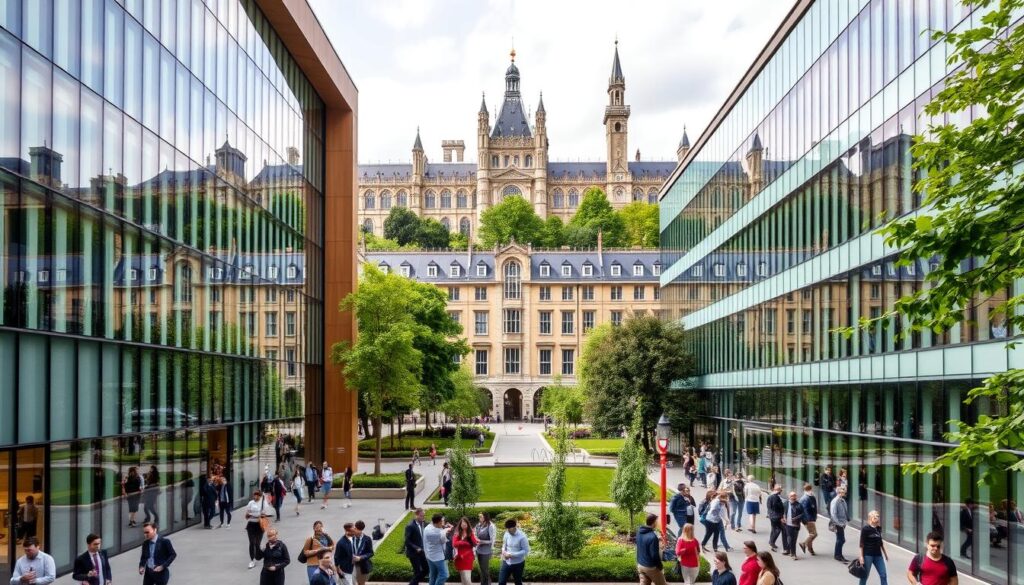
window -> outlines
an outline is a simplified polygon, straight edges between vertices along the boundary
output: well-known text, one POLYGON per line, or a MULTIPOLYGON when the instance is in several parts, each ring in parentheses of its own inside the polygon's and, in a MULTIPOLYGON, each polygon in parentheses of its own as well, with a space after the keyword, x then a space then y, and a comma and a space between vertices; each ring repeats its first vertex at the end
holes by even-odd
POLYGON ((265 335, 269 337, 275 337, 277 334, 277 312, 266 312, 265 315, 265 335))
POLYGON ((612 326, 620 326, 622 322, 622 311, 611 311, 610 315, 611 319, 612 326))
POLYGON ((246 330, 250 336, 255 336, 258 334, 257 317, 257 312, 247 312, 242 314, 245 319, 244 323, 245 323, 246 330))
POLYGON ((539 314, 539 334, 544 335, 551 335, 551 311, 540 311, 539 314))
POLYGON ((451 230, 451 223, 449 218, 447 217, 443 217, 440 222, 442 226, 445 230, 446 232, 450 232, 451 230))
MULTIPOLYGON (((522 196, 522 192, 517 186, 513 185, 508 185, 503 189, 502 194, 502 199, 514 196, 522 196)), ((507 167, 507 160, 506 165, 507 167)))
POLYGON ((810 300, 812 295, 812 290, 809 288, 805 288, 807 289, 802 289, 801 294, 802 301, 803 300, 810 300))
POLYGON ((488 351, 486 350, 479 349, 475 351, 475 374, 482 376, 488 374, 488 351))
POLYGON ((870 288, 870 299, 880 299, 880 295, 881 289, 879 283, 871 283, 870 288))
MULTIPOLYGON (((286 276, 289 279, 293 279, 297 278, 297 267, 293 264, 291 264, 287 267, 286 276)), ((220 278, 219 274, 217 278, 220 278)), ((220 269, 217 270, 220 271, 220 269)))
POLYGON ((474 314, 474 319, 475 335, 487 335, 488 331, 488 317, 489 313, 485 311, 476 311, 474 314))
POLYGON ((697 286, 692 285, 688 287, 688 298, 691 300, 695 300, 699 298, 699 290, 697 286))
POLYGON ((491 159, 491 166, 494 168, 499 168, 500 166, 499 158, 497 155, 493 155, 491 159))
POLYGON ((67 276, 67 270, 65 269, 61 268, 56 270, 56 282, 61 283, 66 282, 67 276))
POLYGON ((136 269, 131 269, 130 272, 130 281, 134 281, 138 280, 138 270, 136 269))
POLYGON ((660 288, 659 286, 654 286, 653 289, 653 299, 655 300, 659 300, 661 299, 661 295, 660 288))
POLYGON ((661 273, 661 264, 656 262, 652 267, 652 274, 655 276, 659 276, 661 273))
POLYGON ((762 323, 763 330, 765 333, 774 334, 775 332, 775 327, 776 315, 775 310, 771 309, 764 312, 764 319, 762 323))
POLYGON ((380 198, 380 209, 390 209, 392 206, 392 199, 391 195, 389 191, 382 191, 380 198))
POLYGON ((449 300, 460 300, 460 287, 448 287, 448 294, 449 300))
POLYGON ((400 268, 400 272, 401 276, 408 278, 411 274, 411 266, 407 265, 402 265, 400 268))
POLYGON ((154 282, 157 280, 158 276, 157 268, 148 268, 147 278, 150 282, 154 282))
POLYGON ((433 191, 427 191, 424 198, 424 207, 429 209, 436 208, 436 196, 433 191))
POLYGON ((551 349, 539 349, 539 375, 551 375, 551 349))
MULTIPOLYGON (((468 207, 468 200, 467 195, 465 191, 459 190, 456 195, 456 206, 459 208, 464 208, 468 207)), ((467 225, 469 220, 464 220, 467 221, 467 225)))
POLYGON ((583 311, 582 318, 583 333, 586 333, 593 329, 595 325, 595 312, 591 310, 589 311, 583 311))
POLYGON ((587 301, 593 301, 595 297, 594 295, 595 287, 591 285, 586 286, 582 287, 582 300, 587 301))
POLYGON ((287 377, 294 377, 297 375, 296 358, 296 352, 295 348, 286 348, 287 377))
POLYGON ((438 271, 438 267, 434 264, 430 264, 432 265, 428 265, 428 277, 437 277, 438 271))
POLYGON ((504 273, 505 278, 504 287, 504 299, 521 299, 521 265, 516 261, 512 260, 505 264, 504 273))
POLYGON ((575 313, 571 311, 562 311, 562 335, 570 335, 574 334, 574 317, 575 313))
POLYGON ((612 286, 611 289, 611 301, 622 301, 622 286, 612 286))
POLYGON ((476 275, 479 277, 487 276, 487 265, 483 263, 478 263, 476 270, 476 275))
POLYGON ((469 237, 471 229, 471 223, 469 219, 464 217, 460 220, 459 225, 459 232, 463 235, 469 237))
MULTIPOLYGON (((240 278, 246 280, 250 280, 254 272, 254 268, 251 264, 243 267, 240 278)), ((151 280, 155 279, 155 269, 151 269, 154 275, 151 280)))
POLYGON ((562 375, 570 376, 574 375, 574 349, 562 349, 562 375))
POLYGON ((443 190, 441 196, 441 208, 452 208, 452 193, 448 190, 443 190))
POLYGON ((906 266, 906 273, 910 276, 915 276, 916 274, 916 263, 917 262, 913 261, 911 263, 906 266))
POLYGON ((583 276, 588 276, 588 277, 593 275, 593 265, 589 263, 587 263, 582 266, 582 272, 583 276))
POLYGON ((563 208, 565 205, 564 195, 561 189, 554 189, 552 197, 552 207, 558 209, 563 208))
POLYGON ((375 195, 373 191, 368 191, 364 196, 364 209, 375 209, 375 195))
POLYGON ((633 299, 637 301, 645 300, 645 286, 633 286, 633 299))
POLYGON ((871 272, 873 276, 881 276, 882 272, 882 268, 881 265, 876 265, 871 266, 871 272))
POLYGON ((551 276, 550 275, 550 267, 549 265, 545 263, 540 266, 540 276, 545 277, 551 276))
POLYGON ((551 290, 550 286, 543 286, 539 288, 539 301, 551 301, 551 290))
POLYGON ((408 203, 408 199, 407 195, 405 191, 399 191, 396 197, 396 205, 400 207, 406 207, 408 203))
POLYGON ((461 324, 461 311, 449 311, 448 314, 451 319, 455 322, 461 324))
POLYGON ((278 268, 275 264, 268 267, 267 275, 268 279, 276 280, 278 276, 278 268))
POLYGON ((620 276, 621 274, 621 267, 619 264, 615 263, 611 265, 611 275, 614 276, 620 276))
POLYGON ((293 289, 288 289, 286 295, 286 299, 288 303, 294 303, 295 301, 295 290, 293 289))
POLYGON ((449 274, 450 278, 457 278, 461 276, 461 266, 457 264, 454 264, 450 266, 449 274))
POLYGON ((521 311, 518 309, 504 309, 504 323, 503 332, 507 334, 517 334, 521 333, 521 311))
POLYGON ((296 336, 296 312, 285 312, 286 320, 286 336, 296 336))
POLYGON ((762 277, 767 276, 767 263, 763 261, 758 263, 757 272, 757 276, 762 277))
POLYGON ((362 231, 369 234, 374 234, 374 221, 370 218, 366 218, 363 222, 362 231))
POLYGON ((644 266, 638 263, 633 265, 633 276, 643 276, 644 274, 644 266))
POLYGON ((506 347, 504 350, 504 361, 505 365, 504 369, 504 373, 508 375, 515 375, 520 373, 520 348, 516 347, 506 347))
POLYGON ((745 277, 747 274, 747 268, 746 264, 741 262, 736 265, 736 275, 739 277, 745 277))
POLYGON ((570 189, 568 197, 568 205, 570 208, 574 208, 578 207, 579 203, 579 192, 575 189, 570 189))
POLYGON ((388 274, 390 270, 390 266, 388 264, 384 263, 378 266, 379 270, 384 274, 386 275, 388 274))
POLYGON ((563 263, 561 267, 561 274, 563 277, 567 277, 571 276, 572 270, 571 265, 569 264, 563 263))
POLYGON ((264 295, 266 303, 277 303, 277 288, 267 288, 264 295))
POLYGON ((812 323, 812 311, 808 309, 802 311, 802 333, 808 333, 811 331, 812 323))
POLYGON ((487 287, 474 287, 474 297, 476 301, 483 301, 487 300, 487 287))
POLYGON ((703 276, 703 266, 701 265, 696 265, 692 267, 691 271, 691 275, 698 278, 703 276))
POLYGON ((787 321, 787 333, 791 334, 795 333, 795 309, 786 309, 787 321))
POLYGON ((573 300, 573 287, 569 286, 562 286, 562 301, 568 301, 573 300))
POLYGON ((725 265, 722 263, 715 263, 713 266, 714 276, 719 277, 725 277, 725 265))

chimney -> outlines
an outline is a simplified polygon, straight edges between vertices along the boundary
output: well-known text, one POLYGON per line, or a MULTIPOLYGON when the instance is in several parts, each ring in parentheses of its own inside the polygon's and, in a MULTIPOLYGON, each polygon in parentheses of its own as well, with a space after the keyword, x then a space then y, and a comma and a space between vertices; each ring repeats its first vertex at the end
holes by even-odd
POLYGON ((455 162, 463 162, 464 156, 465 144, 463 140, 442 140, 443 158, 444 162, 453 162, 453 152, 455 155, 455 162))

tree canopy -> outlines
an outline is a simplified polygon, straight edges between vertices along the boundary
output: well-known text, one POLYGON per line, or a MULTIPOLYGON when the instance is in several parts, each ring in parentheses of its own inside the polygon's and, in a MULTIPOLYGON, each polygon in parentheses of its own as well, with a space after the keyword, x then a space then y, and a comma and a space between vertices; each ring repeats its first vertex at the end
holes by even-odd
POLYGON ((517 243, 540 245, 544 224, 530 203, 520 196, 508 196, 500 203, 489 208, 482 213, 479 228, 479 238, 482 246, 489 248, 499 245, 506 245, 514 239, 517 243))
POLYGON ((480 389, 475 383, 472 367, 467 360, 461 367, 449 373, 453 386, 452 396, 443 402, 440 409, 448 418, 458 420, 469 419, 482 415, 485 411, 482 402, 480 389))
POLYGON ((429 413, 436 410, 441 405, 455 396, 456 388, 452 375, 460 369, 456 358, 469 353, 469 347, 462 335, 462 326, 451 317, 447 310, 447 293, 431 283, 424 283, 410 280, 411 288, 408 292, 416 302, 409 310, 412 317, 419 326, 413 341, 414 346, 422 355, 422 366, 420 370, 421 389, 419 396, 419 409, 426 414, 429 426, 429 413))
POLYGON ((635 200, 618 211, 624 226, 624 245, 629 246, 641 246, 647 248, 658 248, 660 235, 659 226, 659 210, 658 205, 635 200))
POLYGON ((401 247, 416 242, 420 224, 420 217, 407 207, 393 207, 384 222, 384 238, 396 241, 401 247))
POLYGON ((625 225, 622 217, 615 212, 602 189, 595 187, 590 187, 584 193, 579 207, 566 228, 566 240, 569 245, 577 247, 596 247, 597 243, 598 233, 602 233, 603 247, 623 247, 625 242, 625 225))

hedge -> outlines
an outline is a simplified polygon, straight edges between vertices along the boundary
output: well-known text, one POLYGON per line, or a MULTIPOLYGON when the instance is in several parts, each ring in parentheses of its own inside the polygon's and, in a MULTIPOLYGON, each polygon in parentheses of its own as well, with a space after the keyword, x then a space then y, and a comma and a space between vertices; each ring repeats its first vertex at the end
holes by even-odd
MULTIPOLYGON (((536 582, 622 582, 637 583, 635 548, 609 543, 588 546, 584 551, 584 556, 574 559, 552 559, 543 557, 534 549, 527 559, 523 581, 536 582)), ((404 542, 404 527, 410 519, 409 513, 402 516, 394 530, 375 547, 373 580, 387 582, 408 582, 412 576, 411 566, 402 549, 404 542)), ((624 533, 628 524, 625 514, 613 508, 583 507, 593 521, 595 515, 610 522, 624 533)), ((479 512, 486 511, 500 528, 505 518, 523 516, 526 510, 508 510, 504 508, 483 506, 471 509, 467 515, 475 522, 479 512)), ((707 560, 701 557, 698 581, 710 582, 710 567, 707 560)), ((492 581, 496 582, 500 568, 500 558, 491 558, 490 569, 492 581)), ((428 509, 427 517, 438 511, 444 512, 451 522, 455 520, 450 509, 428 509)), ((459 582, 459 577, 453 566, 449 564, 449 582, 459 582)), ((479 566, 475 563, 473 571, 473 582, 479 582, 479 566)), ((670 580, 677 581, 679 576, 667 575, 670 580)), ((666 563, 666 570, 675 565, 666 563)), ((499 539, 504 530, 499 528, 499 539)))
MULTIPOLYGON (((356 474, 353 478, 353 488, 405 488, 405 477, 404 472, 401 473, 383 473, 378 476, 371 475, 366 473, 356 474)), ((333 488, 342 488, 344 484, 344 474, 334 476, 332 483, 333 488)), ((421 478, 420 474, 416 474, 417 479, 421 478)))
MULTIPOLYGON (((398 447, 390 449, 390 437, 382 437, 382 458, 400 458, 407 459, 412 457, 413 451, 412 447, 418 446, 420 457, 424 459, 429 458, 429 447, 431 442, 437 443, 438 454, 443 455, 444 450, 450 447, 454 434, 454 428, 448 427, 442 429, 435 429, 422 436, 420 430, 407 430, 396 436, 398 447), (404 446, 401 441, 407 442, 404 446)), ((481 452, 489 451, 493 442, 495 434, 477 427, 463 427, 463 443, 467 450, 481 452), (475 441, 483 432, 485 439, 484 446, 477 450, 475 441)), ((375 458, 375 438, 368 438, 360 441, 358 445, 360 458, 375 458)))
POLYGON ((587 452, 590 456, 613 457, 617 457, 621 450, 607 449, 588 449, 587 452))

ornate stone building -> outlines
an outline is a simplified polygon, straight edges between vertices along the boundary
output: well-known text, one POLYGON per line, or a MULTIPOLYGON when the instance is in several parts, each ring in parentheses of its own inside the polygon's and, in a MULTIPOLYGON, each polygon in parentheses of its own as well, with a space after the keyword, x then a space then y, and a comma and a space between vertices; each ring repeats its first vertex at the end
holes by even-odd
MULTIPOLYGON (((531 124, 522 99, 520 70, 515 63, 515 51, 511 51, 511 62, 505 73, 505 93, 493 121, 485 99, 481 103, 477 118, 477 163, 463 162, 465 143, 461 140, 442 141, 443 163, 434 163, 427 160, 418 129, 412 151, 412 164, 361 164, 358 172, 359 218, 364 230, 382 236, 384 220, 394 206, 408 207, 420 215, 435 218, 452 231, 474 234, 483 211, 508 196, 521 196, 527 199, 542 218, 555 215, 567 220, 575 213, 585 189, 594 186, 604 189, 613 206, 619 208, 634 200, 655 202, 659 190, 676 165, 676 161, 641 161, 638 149, 632 161, 628 158, 628 123, 630 112, 625 96, 625 78, 616 45, 607 90, 608 98, 603 121, 606 131, 606 160, 589 162, 549 162, 546 111, 541 93, 531 124)), ((690 147, 685 132, 677 153, 680 161, 690 147)))

